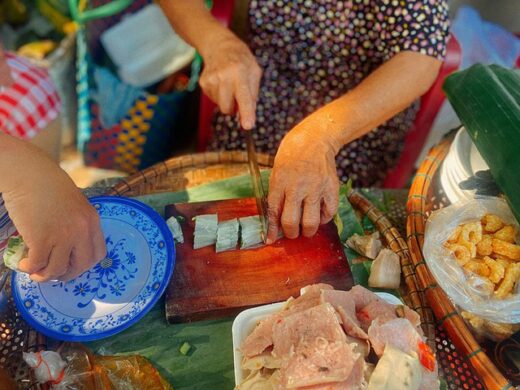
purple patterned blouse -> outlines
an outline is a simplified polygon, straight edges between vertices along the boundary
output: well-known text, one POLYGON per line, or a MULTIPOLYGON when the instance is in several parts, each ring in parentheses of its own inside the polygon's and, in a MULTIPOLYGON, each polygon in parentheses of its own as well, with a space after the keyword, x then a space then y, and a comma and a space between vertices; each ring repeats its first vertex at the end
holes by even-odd
MULTIPOLYGON (((258 151, 275 154, 283 136, 301 120, 322 106, 351 90, 376 68, 400 51, 409 50, 442 59, 445 54, 445 48, 448 32, 447 1, 437 0, 363 0, 336 1, 326 0, 254 0, 250 2, 249 17, 251 36, 249 45, 264 72, 257 107, 257 125, 253 133, 258 151)), ((394 166, 399 156, 405 134, 414 119, 418 106, 417 102, 369 133, 344 147, 337 156, 338 175, 343 182, 351 178, 356 186, 372 186, 381 184, 388 170, 394 166)), ((214 135, 211 149, 245 149, 245 140, 240 132, 235 117, 216 113, 214 120, 214 135)))

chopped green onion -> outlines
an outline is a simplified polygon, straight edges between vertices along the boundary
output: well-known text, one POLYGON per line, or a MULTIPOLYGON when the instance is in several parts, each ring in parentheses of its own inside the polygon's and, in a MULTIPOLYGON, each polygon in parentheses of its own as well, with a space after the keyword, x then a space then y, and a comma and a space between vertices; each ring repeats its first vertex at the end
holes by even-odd
POLYGON ((20 236, 15 236, 9 238, 3 257, 4 264, 9 268, 16 271, 19 263, 22 258, 26 257, 28 249, 22 237, 20 236))
POLYGON ((185 342, 180 346, 179 351, 180 353, 185 356, 188 354, 191 349, 191 345, 187 342, 185 342))

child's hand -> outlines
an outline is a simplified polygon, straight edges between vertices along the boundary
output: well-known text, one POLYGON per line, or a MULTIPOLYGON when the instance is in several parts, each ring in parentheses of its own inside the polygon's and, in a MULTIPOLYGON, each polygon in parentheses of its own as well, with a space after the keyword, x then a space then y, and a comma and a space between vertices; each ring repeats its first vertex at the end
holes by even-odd
POLYGON ((29 248, 28 257, 20 261, 19 269, 30 274, 31 279, 39 282, 53 279, 68 280, 77 276, 90 268, 105 257, 106 251, 104 239, 100 226, 98 214, 64 171, 37 148, 27 143, 5 135, 0 135, 0 190, 10 217, 29 248))

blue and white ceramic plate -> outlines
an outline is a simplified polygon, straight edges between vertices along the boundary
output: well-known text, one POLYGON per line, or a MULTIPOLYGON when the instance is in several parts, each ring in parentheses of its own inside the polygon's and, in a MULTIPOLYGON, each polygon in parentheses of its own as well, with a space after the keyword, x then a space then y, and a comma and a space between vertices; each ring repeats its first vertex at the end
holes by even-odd
POLYGON ((95 197, 90 200, 99 213, 107 247, 107 257, 91 269, 72 281, 37 283, 32 281, 26 273, 14 273, 12 286, 14 299, 20 312, 27 322, 37 330, 48 336, 65 341, 89 341, 111 336, 133 325, 151 309, 163 293, 169 281, 174 267, 175 253, 173 239, 163 219, 154 210, 140 202, 131 199, 118 197, 95 197))

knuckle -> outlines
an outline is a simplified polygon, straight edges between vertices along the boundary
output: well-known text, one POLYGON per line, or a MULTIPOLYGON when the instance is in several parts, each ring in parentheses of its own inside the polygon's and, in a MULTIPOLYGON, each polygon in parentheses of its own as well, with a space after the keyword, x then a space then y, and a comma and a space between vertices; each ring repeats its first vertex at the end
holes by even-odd
POLYGON ((317 217, 311 216, 313 217, 306 217, 302 218, 302 227, 306 229, 312 229, 318 226, 319 224, 319 218, 317 217))
POLYGON ((291 230, 291 231, 296 229, 298 226, 298 222, 293 218, 282 216, 281 223, 285 230, 286 229, 291 230))
POLYGON ((232 110, 230 104, 226 103, 220 103, 219 106, 220 111, 224 114, 228 115, 232 114, 232 110))
POLYGON ((296 190, 292 189, 288 189, 285 194, 285 195, 287 202, 291 203, 296 202, 301 200, 301 196, 299 192, 296 190))
POLYGON ((317 232, 318 228, 319 225, 315 225, 317 226, 304 227, 302 232, 303 236, 308 237, 312 237, 317 232))

